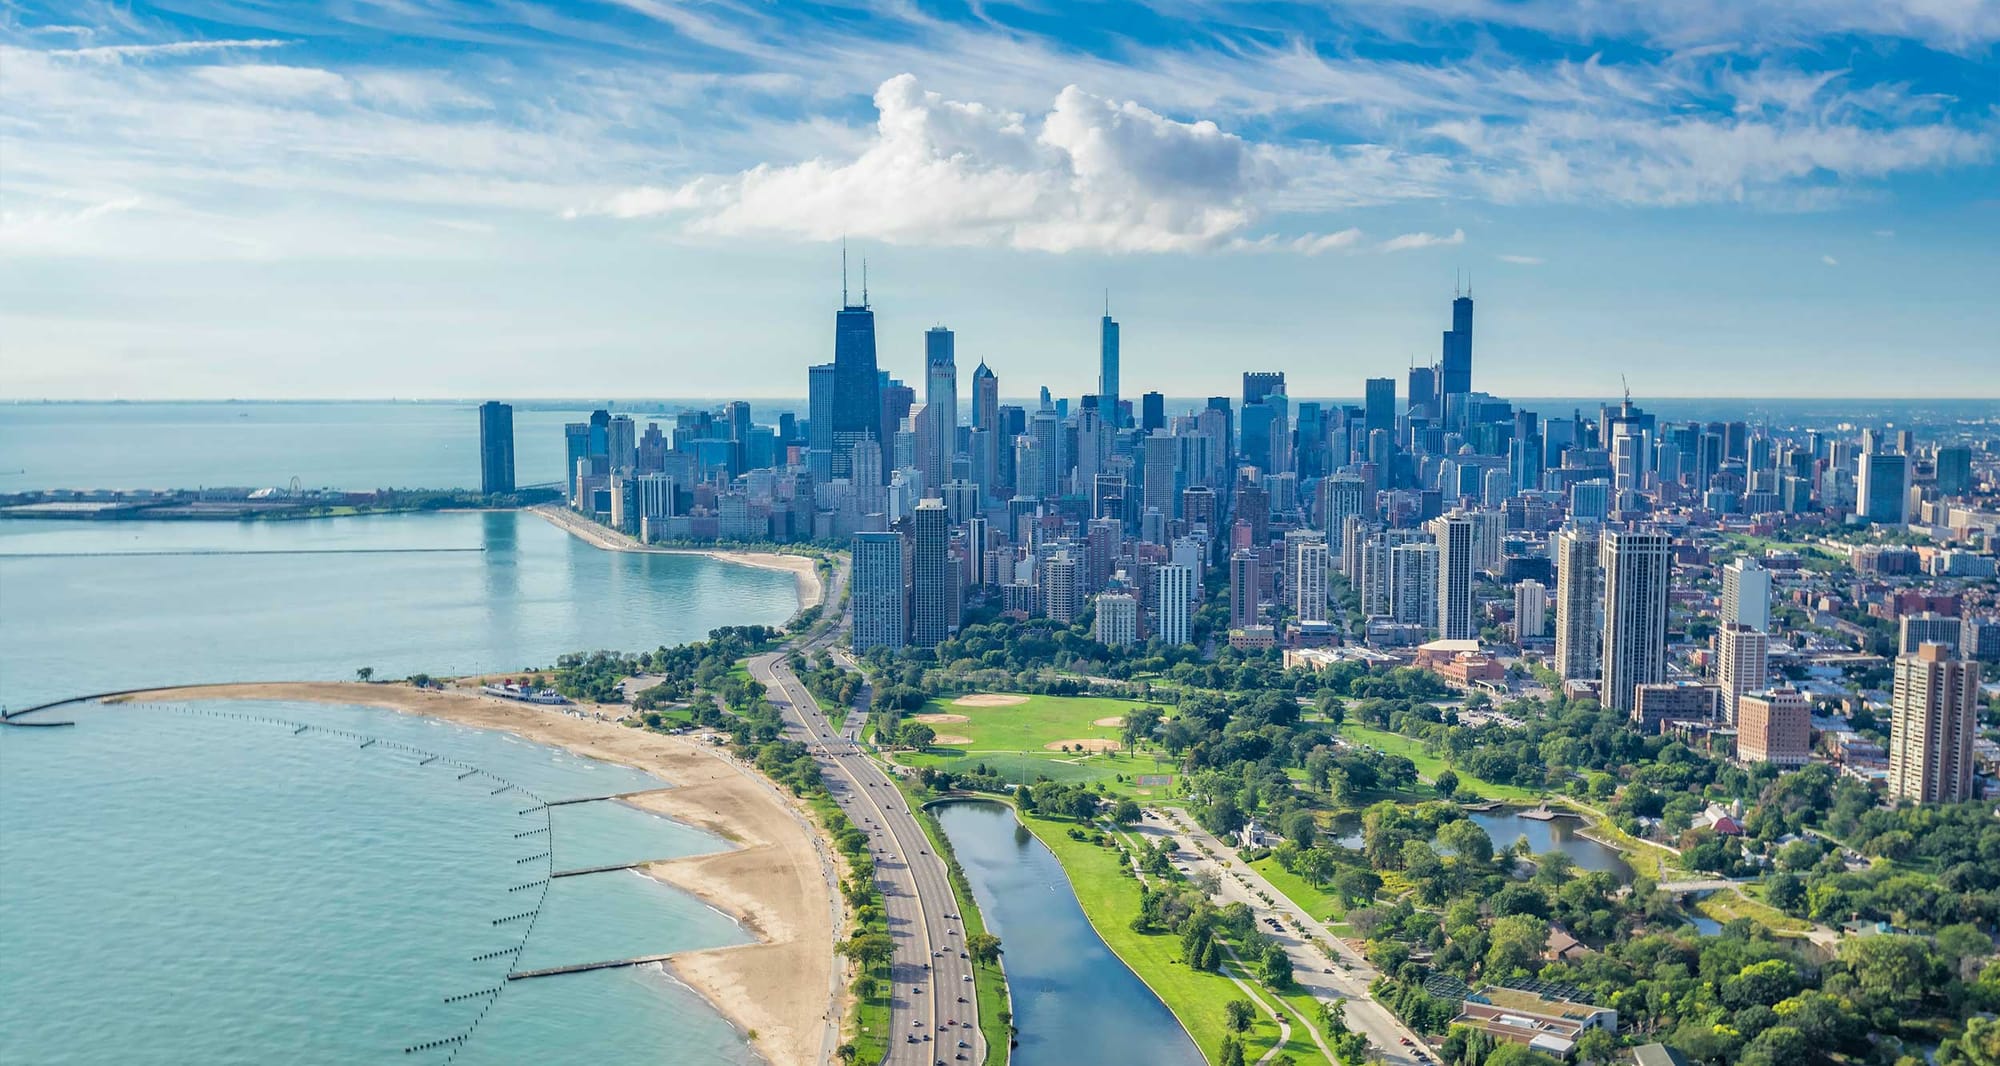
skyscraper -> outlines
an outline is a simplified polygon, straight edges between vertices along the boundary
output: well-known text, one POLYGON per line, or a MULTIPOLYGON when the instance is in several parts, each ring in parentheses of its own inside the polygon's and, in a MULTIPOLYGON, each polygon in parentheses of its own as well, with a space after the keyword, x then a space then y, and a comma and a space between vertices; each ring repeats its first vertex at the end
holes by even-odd
POLYGON ((951 606, 956 600, 954 585, 956 578, 950 567, 950 525, 947 505, 941 499, 927 498, 917 503, 912 514, 913 549, 910 589, 912 606, 911 615, 910 646, 931 648, 947 639, 957 627, 958 619, 952 616, 951 606))
POLYGON ((972 405, 973 475, 989 498, 999 498, 1001 462, 1000 451, 1011 438, 1001 429, 997 377, 982 360, 971 375, 972 405))
POLYGON ((580 475, 588 472, 589 456, 590 427, 589 423, 570 423, 565 425, 565 498, 573 506, 579 506, 580 475))
POLYGON ((894 650, 903 648, 906 637, 906 564, 904 539, 898 532, 857 532, 852 541, 852 645, 856 653, 864 653, 878 646, 894 650))
POLYGON ((481 474, 482 492, 487 495, 511 493, 516 490, 512 406, 490 400, 479 407, 481 474))
POLYGON ((1245 407, 1263 402, 1271 394, 1285 392, 1285 380, 1283 371, 1246 372, 1242 375, 1243 387, 1243 403, 1245 407))
POLYGON ((1117 592, 1105 592, 1094 596, 1095 619, 1093 635, 1098 642, 1111 646, 1133 645, 1137 640, 1137 599, 1129 593, 1117 592))
POLYGON ((1734 719, 1738 732, 1737 755, 1744 762, 1764 762, 1785 767, 1804 766, 1810 759, 1810 702, 1796 689, 1782 688, 1743 694, 1738 701, 1738 711, 1734 719))
POLYGON ((1155 596, 1154 600, 1155 634, 1162 643, 1171 646, 1187 645, 1189 639, 1189 625, 1194 586, 1194 572, 1189 566, 1178 564, 1163 564, 1155 568, 1155 596))
POLYGON ((1915 654, 1902 656, 1895 660, 1889 762, 1889 795, 1919 803, 1956 803, 1973 798, 1973 744, 1976 737, 1980 668, 1977 662, 1957 660, 1955 650, 1941 644, 1923 644, 1915 654))
POLYGON ((1114 429, 1119 428, 1121 417, 1119 412, 1120 336, 1120 324, 1109 315, 1107 304, 1100 326, 1100 358, 1099 405, 1102 416, 1114 429))
POLYGON ((942 485, 949 477, 952 459, 955 452, 958 404, 954 333, 947 328, 938 325, 927 331, 924 338, 926 355, 924 424, 919 442, 919 468, 923 474, 927 488, 942 485))
POLYGON ((1232 553, 1229 562, 1229 624, 1232 629, 1245 628, 1259 623, 1259 586, 1261 578, 1258 556, 1252 551, 1238 550, 1232 553))
POLYGON ((1438 630, 1441 639, 1452 640, 1476 639, 1478 633, 1473 610, 1473 586, 1474 522, 1471 515, 1456 511, 1435 519, 1429 524, 1438 546, 1437 558, 1439 570, 1437 580, 1438 630))
POLYGON ((1600 673, 1602 589, 1602 572, 1599 567, 1596 527, 1571 525, 1557 533, 1555 569, 1557 606, 1556 617, 1556 671, 1565 680, 1595 677, 1600 673))
POLYGON ((1527 578, 1515 586, 1515 627, 1517 641, 1540 637, 1546 634, 1547 624, 1548 590, 1541 582, 1527 578))
POLYGON ((1764 690, 1768 681, 1768 638, 1762 630, 1738 623, 1724 622, 1714 635, 1714 648, 1716 655, 1716 680, 1725 721, 1736 724, 1740 701, 1746 693, 1764 690))
POLYGON ((1439 393, 1444 396, 1463 395, 1471 392, 1473 324, 1473 301, 1469 293, 1455 295, 1452 305, 1452 329, 1444 334, 1439 373, 1439 393))
POLYGON ((1660 683, 1666 679, 1666 649, 1672 557, 1670 538, 1665 532, 1606 530, 1601 534, 1600 557, 1605 589, 1602 649, 1603 656, 1601 702, 1608 708, 1630 712, 1637 685, 1660 683))
POLYGON ((1145 434, 1165 427, 1164 404, 1164 395, 1156 391, 1148 391, 1141 396, 1141 407, 1140 430, 1145 434))
POLYGON ((1733 623, 1762 631, 1769 631, 1772 575, 1751 556, 1741 556, 1724 566, 1722 576, 1722 592, 1720 602, 1720 621, 1725 625, 1733 623))
POLYGON ((815 364, 809 368, 808 415, 806 439, 807 455, 807 468, 817 482, 830 481, 836 468, 851 472, 849 461, 834 462, 834 407, 837 388, 837 369, 834 363, 815 364))
POLYGON ((874 440, 878 448, 885 442, 881 433, 882 415, 881 380, 877 364, 874 319, 868 302, 865 270, 860 304, 849 303, 845 274, 845 256, 843 251, 843 278, 842 305, 836 320, 831 439, 834 477, 851 476, 851 457, 856 442, 874 440))
POLYGON ((1364 514, 1363 499, 1365 483, 1357 475, 1342 473, 1323 479, 1319 485, 1321 527, 1326 533, 1330 550, 1337 554, 1344 551, 1344 526, 1347 516, 1364 514))
POLYGON ((1891 452, 1871 451, 1860 455, 1856 490, 1858 515, 1873 523, 1902 525, 1909 521, 1909 464, 1907 455, 1891 452))
POLYGON ((1327 618, 1327 571, 1329 563, 1329 550, 1325 537, 1316 535, 1310 538, 1291 541, 1295 554, 1290 568, 1294 573, 1292 592, 1292 606, 1298 622, 1325 622, 1327 618))
POLYGON ((1364 432, 1371 433, 1377 430, 1389 431, 1393 436, 1396 420, 1395 404, 1396 384, 1394 378, 1371 378, 1364 381, 1364 432))

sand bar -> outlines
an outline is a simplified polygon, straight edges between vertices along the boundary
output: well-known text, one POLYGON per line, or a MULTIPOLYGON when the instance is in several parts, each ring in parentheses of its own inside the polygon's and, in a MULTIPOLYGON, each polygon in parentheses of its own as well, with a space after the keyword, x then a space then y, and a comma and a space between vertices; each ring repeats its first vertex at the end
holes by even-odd
POLYGON ((791 572, 795 577, 800 610, 819 605, 825 595, 815 560, 811 557, 777 552, 730 549, 675 548, 643 544, 634 538, 596 523, 558 505, 544 504, 530 507, 529 511, 595 546, 608 550, 639 553, 699 555, 735 564, 791 572))
MULTIPOLYGON (((670 961, 677 975, 741 1030, 756 1033, 753 1047, 775 1066, 804 1066, 819 1061, 833 1003, 837 898, 828 880, 831 862, 801 808, 756 773, 714 746, 463 691, 419 690, 406 685, 324 682, 231 684, 160 689, 118 697, 111 701, 278 700, 376 706, 480 728, 501 730, 586 757, 633 767, 662 777, 676 787, 631 798, 630 802, 735 841, 735 850, 650 864, 645 871, 732 915, 758 938, 758 943, 678 953, 670 961)), ((662 1049, 662 1062, 678 1062, 672 1049, 662 1049)))

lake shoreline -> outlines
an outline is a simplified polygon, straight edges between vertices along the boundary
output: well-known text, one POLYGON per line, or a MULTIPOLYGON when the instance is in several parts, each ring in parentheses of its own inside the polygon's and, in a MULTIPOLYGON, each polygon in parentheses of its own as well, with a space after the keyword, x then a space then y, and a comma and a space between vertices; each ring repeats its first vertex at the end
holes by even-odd
MULTIPOLYGON (((678 952, 667 961, 674 973, 744 1035, 751 1048, 774 1066, 807 1066, 820 1060, 829 1013, 839 1010, 828 995, 836 965, 834 948, 841 916, 830 849, 807 811, 757 772, 717 748, 694 741, 463 691, 421 690, 406 685, 345 682, 232 683, 128 692, 105 701, 269 700, 369 706, 510 734, 590 759, 634 768, 666 780, 670 788, 627 797, 625 802, 733 841, 731 850, 646 864, 642 871, 731 916, 757 939, 751 944, 678 952), (801 974, 826 974, 825 980, 799 980, 801 974)), ((674 1061, 667 1048, 662 1061, 674 1061)))
POLYGON ((824 598, 824 585, 819 576, 817 561, 811 557, 775 551, 725 548, 687 548, 647 545, 634 538, 581 517, 557 504, 540 504, 523 509, 576 537, 604 550, 651 554, 698 555, 734 564, 793 573, 796 582, 799 610, 804 611, 820 605, 824 598))

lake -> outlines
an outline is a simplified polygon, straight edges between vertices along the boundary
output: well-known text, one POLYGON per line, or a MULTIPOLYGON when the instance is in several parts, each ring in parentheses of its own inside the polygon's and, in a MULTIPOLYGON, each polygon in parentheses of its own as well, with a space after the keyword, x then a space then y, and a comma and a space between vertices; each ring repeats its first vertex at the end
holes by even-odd
POLYGON ((953 802, 936 807, 937 816, 975 893, 989 931, 1001 939, 1019 1042, 1012 1060, 1015 1066, 1068 1066, 1075 1063, 1146 1063, 1155 1066, 1202 1066, 1203 1058, 1167 1007, 1100 939, 1081 910, 1062 867, 1051 852, 1018 821, 1010 807, 992 802, 953 802))
POLYGON ((794 575, 690 555, 610 552, 590 545, 530 514, 515 512, 386 515, 278 522, 119 522, 0 520, 0 701, 13 708, 52 699, 143 686, 247 680, 350 680, 359 667, 372 667, 378 677, 505 671, 549 664, 563 652, 603 649, 637 651, 699 639, 727 624, 782 624, 798 607, 794 575))

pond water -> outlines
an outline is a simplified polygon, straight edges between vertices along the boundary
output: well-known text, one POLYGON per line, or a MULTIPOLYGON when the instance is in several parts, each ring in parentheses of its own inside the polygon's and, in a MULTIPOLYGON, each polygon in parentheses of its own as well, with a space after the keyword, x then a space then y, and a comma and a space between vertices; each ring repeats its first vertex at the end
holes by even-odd
POLYGON ((1011 1059, 1014 1066, 1065 1066, 1076 1063, 1202 1066, 1204 1060, 1171 1012, 1104 944, 1086 918, 1057 859, 1015 817, 1011 807, 991 802, 958 802, 938 807, 938 818, 972 886, 989 931, 1001 939, 1019 1042, 1011 1059))

